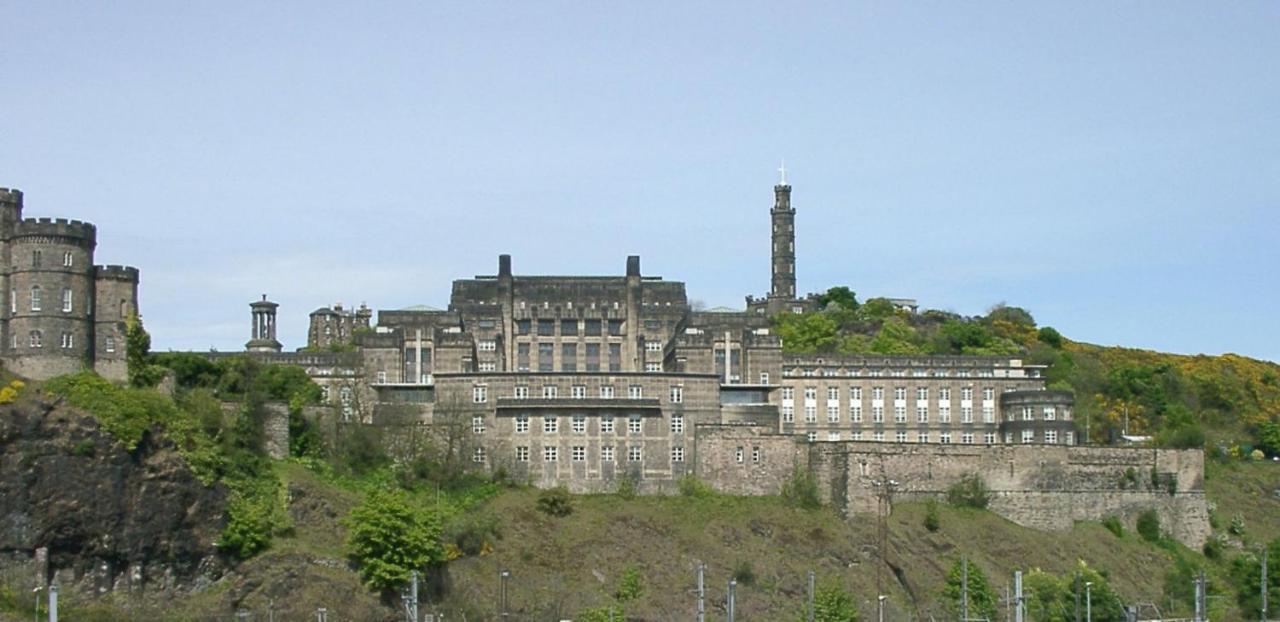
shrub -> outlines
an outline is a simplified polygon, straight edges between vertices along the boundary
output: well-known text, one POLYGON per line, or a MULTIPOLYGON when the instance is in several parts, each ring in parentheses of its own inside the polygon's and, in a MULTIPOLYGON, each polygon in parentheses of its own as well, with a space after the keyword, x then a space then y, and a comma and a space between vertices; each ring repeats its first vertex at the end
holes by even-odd
POLYGON ((821 507, 821 502, 816 478, 810 470, 798 466, 793 469, 792 476, 784 483, 781 493, 783 499, 788 505, 805 509, 815 509, 821 507))
POLYGON ((1121 539, 1124 535, 1124 528, 1122 523, 1118 517, 1112 516, 1108 516, 1102 520, 1102 525, 1116 537, 1121 539))
POLYGON ((939 530, 940 526, 940 518, 938 506, 936 499, 931 498, 926 501, 926 511, 924 519, 924 525, 927 530, 931 532, 935 532, 939 530))
POLYGON ((678 488, 679 492, 682 496, 696 498, 706 498, 714 495, 714 490, 709 486, 694 475, 685 475, 678 480, 678 488))
POLYGON ((643 578, 638 568, 634 566, 628 566, 624 571, 620 579, 614 595, 619 603, 627 603, 638 599, 644 592, 643 578))
POLYGON ((428 565, 444 561, 444 551, 439 542, 441 527, 437 514, 412 506, 403 492, 392 490, 375 490, 358 506, 354 508, 345 522, 349 530, 347 544, 351 557, 357 561, 362 580, 372 588, 387 589, 402 585, 409 580, 412 570, 425 570, 428 565))
POLYGON ((1051 327, 1046 326, 1039 329, 1037 336, 1040 341, 1056 349, 1061 349, 1063 342, 1063 337, 1058 331, 1051 327))
POLYGON ((538 510, 551 516, 560 517, 566 516, 572 513, 572 498, 567 488, 559 485, 558 487, 547 489, 540 492, 537 501, 537 506, 538 510))
POLYGON ((269 547, 273 534, 287 531, 291 526, 283 501, 283 488, 277 480, 269 479, 228 481, 232 493, 227 508, 227 523, 215 546, 240 559, 247 559, 269 547))
POLYGON ((633 499, 637 493, 637 485, 636 476, 629 472, 618 477, 616 484, 615 493, 623 499, 628 500, 633 499))
POLYGON ((460 552, 466 555, 479 555, 491 550, 493 541, 501 537, 498 519, 490 513, 464 513, 459 515, 454 523, 449 528, 448 540, 454 544, 460 552))
POLYGON ((1242 514, 1236 513, 1232 518, 1228 530, 1232 535, 1239 536, 1243 536, 1245 533, 1245 521, 1242 514))
POLYGON ((96 451, 96 446, 94 440, 89 437, 78 442, 71 450, 72 455, 80 457, 89 457, 94 455, 96 451))
POLYGON ((1215 537, 1210 537, 1205 543, 1202 548, 1202 552, 1205 556, 1207 558, 1216 560, 1221 558, 1223 550, 1221 542, 1215 537))
POLYGON ((1156 511, 1150 509, 1142 512, 1139 516, 1136 523, 1136 530, 1143 539, 1149 542, 1159 542, 1161 538, 1160 520, 1156 511))
POLYGON ((814 596, 814 622, 857 622, 858 616, 856 604, 852 594, 838 585, 832 584, 825 584, 817 587, 814 596))
POLYGON ((984 480, 976 473, 963 476, 960 481, 949 487, 947 491, 947 502, 957 507, 966 507, 984 509, 988 507, 990 500, 990 495, 984 480))
POLYGON ((739 584, 747 586, 751 585, 755 582, 756 575, 753 567, 749 560, 739 560, 735 566, 732 573, 732 577, 739 584))
POLYGON ((574 618, 575 622, 623 622, 627 619, 624 609, 619 605, 606 605, 608 606, 596 607, 580 611, 574 618))

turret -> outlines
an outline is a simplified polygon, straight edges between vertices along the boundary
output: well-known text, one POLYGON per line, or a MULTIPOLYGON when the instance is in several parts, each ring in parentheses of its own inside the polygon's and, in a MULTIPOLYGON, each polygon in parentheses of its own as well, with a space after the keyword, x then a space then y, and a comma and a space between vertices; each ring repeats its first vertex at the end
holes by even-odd
POLYGON ((20 221, 22 217, 23 201, 23 193, 18 189, 0 188, 0 233, 0 237, 7 238, 12 231, 14 224, 20 221))

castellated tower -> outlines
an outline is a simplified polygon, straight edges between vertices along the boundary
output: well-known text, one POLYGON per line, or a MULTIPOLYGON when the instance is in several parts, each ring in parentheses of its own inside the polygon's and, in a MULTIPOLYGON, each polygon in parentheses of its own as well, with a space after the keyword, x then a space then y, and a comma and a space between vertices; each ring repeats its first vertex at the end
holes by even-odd
POLYGON ((137 268, 95 266, 96 228, 92 224, 74 220, 42 218, 22 219, 23 197, 18 190, 0 189, 0 291, 8 298, 1 314, 0 358, 7 368, 23 376, 40 379, 94 368, 109 379, 125 378, 123 318, 137 310, 137 268), (98 296, 105 291, 118 300, 112 305, 114 313, 104 313, 98 296))
POLYGON ((796 282, 795 265, 795 212, 790 203, 791 186, 784 181, 774 186, 775 204, 771 211, 772 229, 772 284, 769 298, 774 299, 791 300, 795 299, 796 282))

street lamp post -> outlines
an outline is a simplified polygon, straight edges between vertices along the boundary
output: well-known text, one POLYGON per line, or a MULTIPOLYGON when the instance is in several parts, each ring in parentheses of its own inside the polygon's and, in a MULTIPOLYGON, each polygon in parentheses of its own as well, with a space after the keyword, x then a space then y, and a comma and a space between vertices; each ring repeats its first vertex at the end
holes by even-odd
POLYGON ((35 622, 39 622, 39 611, 40 593, 44 586, 38 586, 33 589, 35 603, 34 618, 35 622))
POLYGON ((884 594, 878 595, 878 622, 884 622, 884 611, 885 601, 887 597, 884 594))
POLYGON ((508 610, 507 587, 508 581, 511 575, 509 570, 503 569, 500 574, 500 592, 501 608, 500 615, 503 620, 505 620, 509 618, 508 610))
POLYGON ((1085 582, 1086 592, 1086 622, 1091 622, 1091 586, 1094 584, 1091 582, 1085 582))

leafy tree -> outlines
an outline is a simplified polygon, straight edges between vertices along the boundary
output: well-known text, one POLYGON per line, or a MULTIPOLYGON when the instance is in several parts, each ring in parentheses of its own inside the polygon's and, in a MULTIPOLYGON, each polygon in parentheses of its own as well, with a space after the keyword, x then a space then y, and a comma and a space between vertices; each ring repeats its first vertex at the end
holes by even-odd
POLYGON ((572 502, 572 498, 567 488, 560 486, 547 489, 540 492, 536 503, 538 510, 550 516, 561 517, 571 514, 573 510, 572 502))
POLYGON ((1258 427, 1258 433, 1259 445, 1268 456, 1280 456, 1280 423, 1272 421, 1268 421, 1261 423, 1258 427))
POLYGON ((609 605, 582 610, 573 619, 577 622, 625 622, 626 618, 625 610, 618 604, 609 605))
POLYGON ((343 426, 342 434, 337 438, 337 460, 352 473, 358 475, 367 474, 388 465, 391 461, 384 450, 379 429, 374 426, 359 424, 343 426))
POLYGON ((967 474, 947 489, 947 499, 950 504, 957 507, 967 507, 981 509, 985 509, 990 501, 990 493, 982 477, 976 474, 967 474))
POLYGON ((989 347, 995 338, 987 327, 979 323, 956 320, 945 321, 938 331, 938 335, 941 341, 941 347, 945 348, 944 352, 958 354, 969 353, 989 347))
POLYGON ((615 590, 614 595, 618 602, 623 604, 637 600, 642 596, 645 590, 643 577, 639 569, 635 566, 628 566, 624 571, 615 590))
POLYGON ((818 296, 817 301, 819 308, 822 309, 833 303, 837 304, 843 309, 850 311, 856 310, 859 306, 854 292, 846 286, 837 286, 829 289, 824 293, 818 296))
POLYGON ((129 385, 136 388, 146 388, 155 386, 163 377, 164 370, 151 362, 150 348, 151 340, 149 335, 143 326, 141 317, 136 314, 132 313, 125 319, 125 336, 127 377, 129 385))
POLYGON ((1149 509, 1142 512, 1139 516, 1136 523, 1136 530, 1143 539, 1149 542, 1159 542, 1161 538, 1161 529, 1159 516, 1155 510, 1149 509))
POLYGON ((1061 349, 1064 342, 1062 335, 1055 329, 1051 327, 1046 326, 1039 329, 1037 336, 1039 341, 1055 349, 1061 349))
POLYGON ((916 343, 916 331, 909 326, 903 319, 895 317, 886 319, 870 344, 871 351, 884 354, 913 354, 920 353, 921 349, 916 343))
POLYGON ((931 532, 937 532, 940 528, 940 518, 938 504, 936 499, 931 498, 926 501, 926 512, 923 523, 927 530, 931 532))
MULTIPOLYGON (((814 622, 856 622, 859 618, 854 596, 848 591, 835 583, 829 584, 824 583, 815 589, 814 598, 814 622)), ((801 620, 807 619, 801 616, 801 620)))
MULTIPOLYGON (((967 579, 969 618, 986 618, 992 620, 996 619, 998 599, 981 568, 969 562, 967 579)), ((948 573, 944 594, 947 603, 953 613, 961 613, 965 582, 964 575, 964 560, 956 560, 948 573)))
MULTIPOLYGON (((1231 560, 1230 575, 1237 594, 1237 601, 1247 619, 1256 619, 1260 616, 1261 602, 1261 560, 1259 555, 1251 551, 1240 554, 1231 560)), ((1269 603, 1280 603, 1280 537, 1267 544, 1267 586, 1269 603)))
POLYGON ((808 313, 802 314, 782 313, 775 316, 773 320, 776 332, 782 338, 785 350, 795 352, 833 352, 839 343, 837 322, 832 318, 820 313, 808 313))
POLYGON ((353 559, 358 563, 360 575, 366 584, 377 589, 395 588, 407 582, 413 570, 425 571, 428 566, 445 561, 444 550, 439 541, 442 531, 440 519, 434 512, 413 507, 403 492, 396 490, 375 490, 369 494, 361 504, 354 508, 346 521, 348 529, 347 547, 353 559))
POLYGON ((885 298, 871 298, 864 303, 859 309, 860 315, 865 321, 877 321, 894 316, 896 311, 892 302, 885 298))
POLYGON ((805 509, 815 509, 821 507, 821 501, 817 481, 813 473, 809 469, 796 466, 793 470, 792 474, 787 481, 783 483, 781 494, 782 498, 788 505, 805 509))
POLYGON ((1008 322, 1014 325, 1025 327, 1034 328, 1036 323, 1030 312, 1023 308, 1010 306, 1007 306, 1002 303, 992 308, 984 319, 989 323, 994 323, 1000 321, 1008 322))

